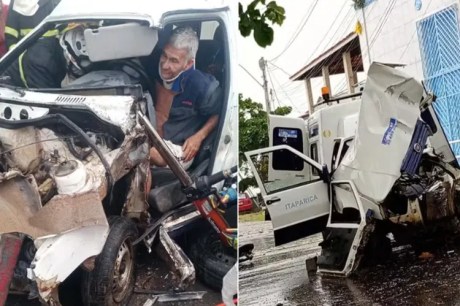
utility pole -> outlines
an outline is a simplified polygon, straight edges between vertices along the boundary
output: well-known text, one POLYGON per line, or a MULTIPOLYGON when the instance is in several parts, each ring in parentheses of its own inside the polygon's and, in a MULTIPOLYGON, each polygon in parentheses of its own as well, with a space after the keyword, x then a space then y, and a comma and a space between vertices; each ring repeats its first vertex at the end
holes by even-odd
POLYGON ((270 105, 276 106, 275 105, 275 99, 273 89, 270 89, 270 105))
POLYGON ((367 47, 368 58, 369 66, 371 65, 371 57, 369 43, 368 32, 367 25, 365 17, 365 13, 364 8, 365 7, 361 8, 363 17, 363 21, 364 29, 366 37, 366 41, 367 47))
POLYGON ((271 112, 270 100, 269 95, 268 88, 268 84, 266 74, 266 61, 262 56, 259 61, 259 66, 262 71, 263 82, 263 86, 265 95, 265 101, 266 105, 267 117, 268 119, 268 116, 271 112))

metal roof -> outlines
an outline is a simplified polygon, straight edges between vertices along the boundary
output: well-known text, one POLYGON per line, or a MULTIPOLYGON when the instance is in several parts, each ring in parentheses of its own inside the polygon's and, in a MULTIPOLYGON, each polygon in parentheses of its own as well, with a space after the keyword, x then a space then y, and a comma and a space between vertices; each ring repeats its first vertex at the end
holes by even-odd
POLYGON ((302 80, 306 78, 310 78, 322 76, 322 66, 329 66, 329 75, 337 74, 345 73, 343 65, 342 54, 347 51, 351 52, 351 57, 353 70, 359 72, 364 71, 362 60, 359 37, 356 33, 352 32, 336 44, 313 60, 289 78, 293 81, 302 80))

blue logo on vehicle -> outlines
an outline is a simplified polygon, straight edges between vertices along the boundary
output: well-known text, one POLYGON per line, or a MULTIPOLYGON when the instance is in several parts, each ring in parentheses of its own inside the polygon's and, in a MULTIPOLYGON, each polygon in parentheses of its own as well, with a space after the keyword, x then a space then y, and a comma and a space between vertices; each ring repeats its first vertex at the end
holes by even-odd
POLYGON ((382 141, 382 144, 387 145, 389 145, 390 144, 394 134, 397 124, 397 120, 394 118, 390 118, 389 126, 388 127, 384 134, 382 141))

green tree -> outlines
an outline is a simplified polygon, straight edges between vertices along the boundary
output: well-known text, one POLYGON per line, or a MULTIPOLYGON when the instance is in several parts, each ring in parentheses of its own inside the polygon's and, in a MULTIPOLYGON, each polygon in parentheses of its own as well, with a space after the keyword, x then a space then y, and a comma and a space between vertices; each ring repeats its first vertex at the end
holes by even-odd
MULTIPOLYGON (((239 180, 239 190, 244 191, 250 186, 257 186, 256 182, 249 170, 244 153, 245 152, 266 147, 269 145, 267 114, 263 108, 262 104, 254 101, 250 98, 244 98, 241 93, 239 96, 239 160, 240 170, 244 177, 239 180)), ((288 115, 292 110, 292 108, 288 106, 277 107, 272 114, 279 115, 288 115)))
POLYGON ((271 1, 266 4, 266 0, 253 0, 245 9, 241 3, 239 3, 239 31, 243 37, 248 37, 253 31, 253 36, 256 42, 259 46, 264 47, 271 45, 274 39, 274 31, 272 26, 276 24, 281 26, 286 18, 285 13, 285 9, 277 4, 276 1, 271 1))
POLYGON ((365 0, 353 0, 355 10, 361 9, 364 8, 365 4, 365 0))

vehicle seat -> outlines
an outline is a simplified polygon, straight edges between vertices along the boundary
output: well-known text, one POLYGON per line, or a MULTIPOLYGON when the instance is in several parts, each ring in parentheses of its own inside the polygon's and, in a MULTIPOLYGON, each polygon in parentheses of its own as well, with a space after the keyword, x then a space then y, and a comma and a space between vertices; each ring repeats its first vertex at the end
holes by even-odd
POLYGON ((201 40, 199 47, 196 57, 196 67, 201 71, 208 73, 212 75, 222 84, 223 79, 224 63, 224 49, 222 43, 218 41, 214 40, 201 40))
MULTIPOLYGON (((149 194, 148 201, 149 205, 155 210, 161 213, 164 213, 182 204, 186 203, 186 198, 182 191, 182 187, 181 184, 170 168, 162 167, 156 167, 151 169, 152 171, 152 189, 149 194)), ((211 155, 213 151, 213 146, 216 133, 214 130, 203 142, 200 149, 193 162, 188 172, 191 177, 195 178, 206 174, 209 166, 211 155)))
MULTIPOLYGON (((199 167, 204 161, 209 159, 212 153, 213 148, 213 144, 216 132, 214 130, 203 142, 200 149, 188 171, 196 173, 192 170, 199 167)), ((154 167, 150 170, 152 170, 152 189, 161 186, 165 185, 177 179, 176 177, 170 168, 166 167, 154 167)))
MULTIPOLYGON (((161 213, 165 213, 183 204, 188 203, 185 195, 182 191, 182 186, 178 179, 176 179, 170 168, 152 168, 153 182, 162 179, 170 179, 167 183, 162 182, 156 187, 150 191, 148 198, 149 205, 156 211, 161 213)), ((210 159, 205 159, 196 167, 192 171, 188 172, 191 177, 195 178, 205 174, 208 168, 210 159)))
MULTIPOLYGON (((164 213, 187 202, 180 183, 170 168, 152 168, 152 189, 149 194, 148 202, 151 207, 158 212, 164 213)), ((199 47, 196 57, 196 68, 203 72, 211 73, 221 84, 218 88, 220 101, 221 94, 223 72, 224 52, 223 43, 215 39, 213 40, 200 40, 199 47), (208 66, 215 64, 221 69, 209 71, 208 66)), ((207 174, 217 132, 217 129, 214 130, 203 142, 200 149, 188 171, 187 172, 193 177, 198 177, 207 174)), ((144 59, 144 63, 150 67, 149 71, 155 72, 156 67, 152 70, 153 63, 158 63, 161 48, 156 47, 149 60, 144 59)), ((217 29, 215 33, 220 33, 217 29)))

